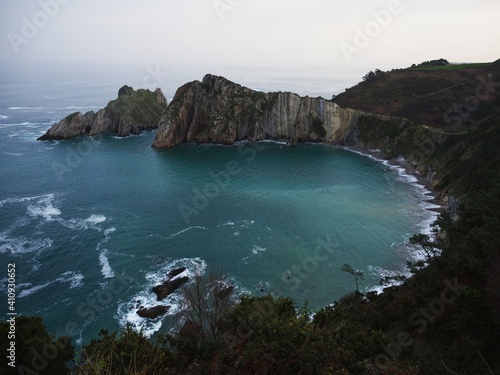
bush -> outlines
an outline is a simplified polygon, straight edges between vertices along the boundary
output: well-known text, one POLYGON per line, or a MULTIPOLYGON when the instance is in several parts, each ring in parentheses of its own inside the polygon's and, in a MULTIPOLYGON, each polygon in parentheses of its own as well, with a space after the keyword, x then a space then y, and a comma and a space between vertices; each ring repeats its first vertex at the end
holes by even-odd
POLYGON ((150 374, 163 373, 173 362, 173 355, 166 346, 166 341, 163 337, 159 337, 156 342, 145 337, 142 332, 138 333, 133 330, 129 325, 119 333, 114 332, 110 334, 107 330, 102 330, 99 334, 99 338, 92 340, 90 344, 84 346, 77 360, 75 374, 92 374, 99 375, 103 374, 116 375, 129 375, 150 374))
POLYGON ((1 356, 0 367, 6 371, 12 369, 11 373, 42 374, 50 375, 67 373, 69 361, 73 359, 74 355, 74 348, 71 344, 71 339, 65 336, 56 339, 47 330, 40 317, 31 317, 19 316, 15 318, 15 340, 15 355, 16 370, 8 366, 9 361, 6 354, 8 351, 11 340, 7 340, 10 326, 8 322, 0 322, 0 347, 2 354, 1 356))

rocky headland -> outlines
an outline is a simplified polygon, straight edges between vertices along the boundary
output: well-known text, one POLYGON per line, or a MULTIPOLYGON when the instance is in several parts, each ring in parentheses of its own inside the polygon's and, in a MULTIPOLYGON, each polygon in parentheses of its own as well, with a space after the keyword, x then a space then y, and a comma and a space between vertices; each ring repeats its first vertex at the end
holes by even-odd
POLYGON ((189 82, 178 89, 167 111, 162 115, 153 148, 168 148, 184 142, 231 144, 242 141, 253 142, 268 140, 285 141, 292 145, 307 142, 324 142, 373 148, 385 147, 383 139, 368 140, 360 133, 360 127, 370 122, 376 122, 399 131, 408 125, 407 119, 385 116, 341 107, 331 101, 320 98, 303 97, 289 92, 279 92, 265 93, 249 89, 219 76, 206 75, 202 81, 189 82))
POLYGON ((132 134, 136 135, 147 130, 152 130, 157 128, 161 116, 167 109, 167 101, 162 92, 159 88, 153 91, 141 89, 135 90, 128 86, 123 86, 118 93, 118 98, 108 103, 106 107, 96 112, 90 111, 84 114, 77 112, 70 115, 63 119, 58 123, 54 125, 42 136, 37 140, 62 140, 84 135, 92 136, 105 133, 114 133, 122 137, 132 134))

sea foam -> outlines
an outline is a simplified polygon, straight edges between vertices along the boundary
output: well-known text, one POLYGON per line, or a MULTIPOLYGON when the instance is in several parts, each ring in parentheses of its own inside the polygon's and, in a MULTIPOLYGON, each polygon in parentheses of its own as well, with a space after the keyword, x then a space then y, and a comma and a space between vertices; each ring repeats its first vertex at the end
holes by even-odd
POLYGON ((17 255, 22 254, 38 252, 41 252, 50 248, 53 246, 53 240, 49 238, 38 238, 16 237, 11 237, 9 232, 5 231, 5 232, 0 233, 0 253, 7 253, 12 255, 17 254, 17 255))
POLYGON ((142 318, 137 315, 137 311, 141 308, 149 308, 160 305, 171 306, 165 316, 173 316, 188 308, 180 290, 178 290, 165 298, 161 303, 157 301, 156 295, 152 292, 152 288, 157 285, 162 284, 166 279, 169 272, 182 267, 186 267, 185 271, 174 278, 189 277, 191 283, 195 277, 201 276, 205 273, 207 265, 205 261, 199 258, 186 258, 175 260, 167 263, 155 271, 146 273, 145 278, 147 281, 146 285, 127 302, 120 302, 117 313, 117 318, 122 326, 129 324, 138 332, 142 330, 145 335, 149 337, 160 329, 162 325, 162 317, 152 320, 142 318))
POLYGON ((19 106, 15 107, 10 107, 7 109, 12 110, 41 110, 44 108, 42 107, 24 107, 19 106))
POLYGON ((175 237, 183 234, 191 230, 197 229, 202 230, 207 230, 208 228, 200 226, 191 226, 193 227, 189 227, 177 232, 172 234, 167 237, 163 238, 166 239, 171 239, 175 237))
POLYGON ((259 254, 260 252, 264 252, 268 249, 263 247, 262 247, 255 245, 254 245, 252 249, 252 253, 255 255, 259 254))
POLYGON ((116 277, 109 263, 109 261, 107 257, 107 250, 105 250, 100 254, 99 259, 101 266, 101 271, 102 275, 106 278, 112 278, 116 277))
POLYGON ((85 222, 91 224, 89 225, 93 225, 101 223, 105 221, 106 221, 107 218, 103 215, 98 215, 92 214, 89 218, 85 219, 85 222))
POLYGON ((44 283, 27 289, 21 290, 17 297, 19 298, 23 298, 35 293, 53 284, 58 283, 70 283, 69 287, 70 289, 82 286, 84 277, 81 273, 74 271, 67 271, 56 278, 55 280, 44 283))
POLYGON ((103 230, 97 225, 106 221, 107 220, 106 216, 97 214, 92 214, 91 216, 85 219, 80 219, 74 218, 67 220, 60 220, 61 224, 69 229, 75 230, 79 230, 81 231, 90 229, 103 230))

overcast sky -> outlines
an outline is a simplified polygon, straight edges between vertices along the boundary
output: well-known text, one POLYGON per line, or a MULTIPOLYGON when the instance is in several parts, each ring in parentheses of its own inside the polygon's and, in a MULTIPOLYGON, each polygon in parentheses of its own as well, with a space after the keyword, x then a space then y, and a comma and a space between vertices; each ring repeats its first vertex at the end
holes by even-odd
POLYGON ((500 0, 392 0, 388 1, 368 0, 92 0, 0 0, 0 45, 1 59, 40 60, 63 60, 155 63, 166 62, 194 63, 255 64, 261 66, 278 66, 282 64, 305 66, 355 63, 404 65, 442 57, 452 61, 484 62, 500 59, 500 0))

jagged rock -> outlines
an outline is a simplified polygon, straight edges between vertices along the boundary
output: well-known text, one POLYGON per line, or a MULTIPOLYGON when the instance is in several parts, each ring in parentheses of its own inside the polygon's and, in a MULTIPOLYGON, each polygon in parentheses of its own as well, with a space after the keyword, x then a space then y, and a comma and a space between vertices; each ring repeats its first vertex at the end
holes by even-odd
MULTIPOLYGON (((264 93, 249 89, 218 76, 206 75, 202 82, 196 81, 185 84, 178 89, 168 109, 161 118, 157 134, 153 144, 154 148, 167 148, 183 142, 231 144, 240 141, 282 140, 294 145, 303 142, 329 142, 339 144, 352 144, 356 145, 360 142, 358 124, 366 117, 370 118, 369 122, 396 122, 395 126, 399 129, 400 125, 404 120, 340 107, 331 101, 320 98, 303 97, 287 92, 264 93)), ((383 139, 376 142, 383 143, 383 139)))
POLYGON ((153 291, 157 296, 157 301, 161 301, 176 290, 185 283, 189 280, 189 277, 183 277, 179 278, 166 280, 163 284, 153 287, 153 291))
POLYGON ((167 102, 161 90, 158 88, 154 91, 140 89, 136 91, 128 86, 124 86, 119 90, 117 99, 109 102, 107 106, 96 113, 92 111, 82 114, 79 112, 73 113, 54 125, 42 136, 37 140, 57 140, 68 139, 83 135, 88 135, 92 136, 108 132, 112 132, 120 136, 126 136, 130 134, 140 134, 142 131, 156 129, 158 125, 161 115, 167 110, 167 102))
POLYGON ((151 308, 145 309, 144 308, 137 311, 138 315, 143 318, 154 319, 167 313, 170 308, 170 306, 166 306, 160 305, 151 308))
POLYGON ((175 269, 169 272, 167 275, 169 278, 173 278, 184 272, 186 269, 186 267, 180 267, 182 268, 175 269))

